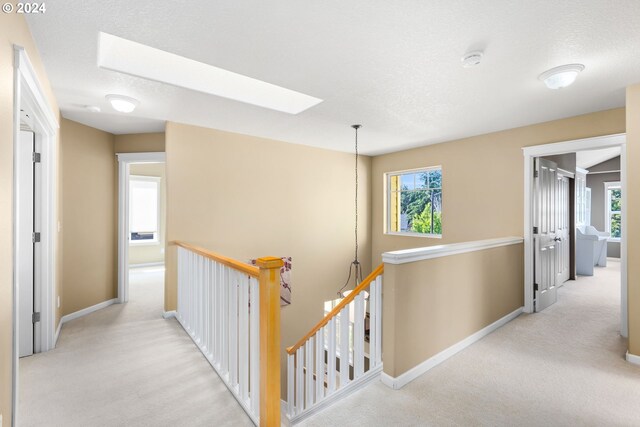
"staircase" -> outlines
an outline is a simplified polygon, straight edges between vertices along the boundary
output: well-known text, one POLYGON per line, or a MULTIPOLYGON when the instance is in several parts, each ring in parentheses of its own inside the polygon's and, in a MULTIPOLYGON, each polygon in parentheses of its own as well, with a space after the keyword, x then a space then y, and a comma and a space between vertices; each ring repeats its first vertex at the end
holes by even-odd
MULTIPOLYGON (((280 269, 283 263, 280 258, 266 257, 258 259, 255 267, 182 241, 174 241, 171 246, 177 246, 177 270, 178 296, 176 318, 220 377, 255 425, 275 427, 281 425, 280 324, 280 269)), ((383 263, 381 264, 351 292, 337 303, 333 309, 307 334, 293 346, 287 349, 287 392, 286 417, 291 425, 298 422, 378 378, 382 370, 381 336, 382 290, 383 263)))
POLYGON ((381 335, 382 291, 382 278, 384 265, 380 264, 369 276, 344 298, 308 333, 292 347, 287 348, 287 406, 286 415, 292 425, 299 422, 379 377, 382 370, 381 335))

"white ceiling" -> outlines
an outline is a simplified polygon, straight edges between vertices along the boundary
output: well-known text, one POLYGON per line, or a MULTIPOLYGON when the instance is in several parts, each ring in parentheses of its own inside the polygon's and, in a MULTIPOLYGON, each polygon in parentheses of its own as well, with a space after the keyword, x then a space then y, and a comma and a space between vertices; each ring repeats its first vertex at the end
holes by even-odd
POLYGON ((539 0, 521 3, 510 0, 351 1, 321 0, 238 1, 170 1, 60 0, 47 2, 47 13, 27 17, 64 117, 117 134, 162 130, 168 120, 344 151, 353 150, 353 123, 363 123, 359 141, 363 154, 377 154, 586 113, 623 106, 626 86, 640 81, 639 28, 640 0, 539 0), (97 68, 96 63, 97 32, 105 32, 323 99, 322 103, 295 116, 97 68), (587 66, 573 86, 557 91, 548 90, 536 77, 550 67, 577 62, 587 66), (113 112, 103 97, 113 92, 138 98, 142 103, 131 116, 113 112), (484 49, 483 64, 473 69, 461 68, 461 55, 473 49, 484 49), (82 108, 86 105, 99 105, 103 113, 90 113, 82 108))
POLYGON ((581 167, 579 168, 587 169, 593 166, 621 155, 621 151, 620 147, 613 147, 611 148, 597 150, 585 151, 581 151, 576 153, 576 166, 581 167))

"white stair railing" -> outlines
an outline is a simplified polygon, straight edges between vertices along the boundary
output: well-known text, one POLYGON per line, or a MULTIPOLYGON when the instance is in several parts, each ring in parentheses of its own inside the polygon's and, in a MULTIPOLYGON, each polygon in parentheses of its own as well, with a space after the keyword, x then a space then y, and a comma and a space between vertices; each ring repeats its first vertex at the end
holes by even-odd
POLYGON ((381 334, 382 294, 382 285, 383 263, 360 284, 350 294, 340 301, 332 311, 295 345, 287 349, 287 415, 291 423, 296 423, 377 377, 382 370, 381 334), (364 328, 368 314, 368 329, 364 328))
MULTIPOLYGON (((282 263, 280 259, 260 258, 271 265, 257 267, 239 262, 182 242, 174 242, 178 247, 178 296, 176 318, 256 425, 260 423, 261 413, 260 389, 275 390, 267 385, 268 381, 274 382, 265 371, 261 377, 261 345, 260 288, 266 289, 270 286, 279 286, 279 281, 275 285, 263 280, 262 270, 279 270, 282 263)), ((278 410, 275 418, 270 414, 262 414, 268 425, 279 425, 279 397, 280 374, 277 368, 277 390, 264 398, 273 400, 278 410)), ((279 315, 277 322, 278 341, 274 344, 279 351, 279 315)), ((274 354, 277 359, 279 369, 279 354, 274 354)))

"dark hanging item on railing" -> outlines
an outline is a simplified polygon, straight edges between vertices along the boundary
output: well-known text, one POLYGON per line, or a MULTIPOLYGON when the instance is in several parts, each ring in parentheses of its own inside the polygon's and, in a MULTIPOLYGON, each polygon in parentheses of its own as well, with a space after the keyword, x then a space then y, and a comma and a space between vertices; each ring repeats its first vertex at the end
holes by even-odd
POLYGON ((358 129, 362 126, 359 124, 355 124, 351 126, 355 131, 355 228, 354 232, 355 236, 355 257, 350 265, 347 279, 345 283, 338 292, 339 298, 344 298, 343 290, 348 286, 353 275, 354 279, 354 287, 358 285, 362 280, 362 270, 361 265, 358 259, 358 163, 359 159, 358 146, 358 129))

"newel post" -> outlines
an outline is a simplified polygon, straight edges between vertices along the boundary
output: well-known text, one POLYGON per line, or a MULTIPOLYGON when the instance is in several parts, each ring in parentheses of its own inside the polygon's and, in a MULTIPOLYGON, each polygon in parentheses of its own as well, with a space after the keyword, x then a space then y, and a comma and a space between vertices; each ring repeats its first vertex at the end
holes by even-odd
POLYGON ((280 401, 281 397, 281 385, 280 352, 281 348, 280 321, 280 270, 284 263, 282 259, 273 257, 258 258, 256 264, 260 269, 259 279, 260 299, 260 426, 280 427, 281 423, 280 417, 281 413, 280 401))

